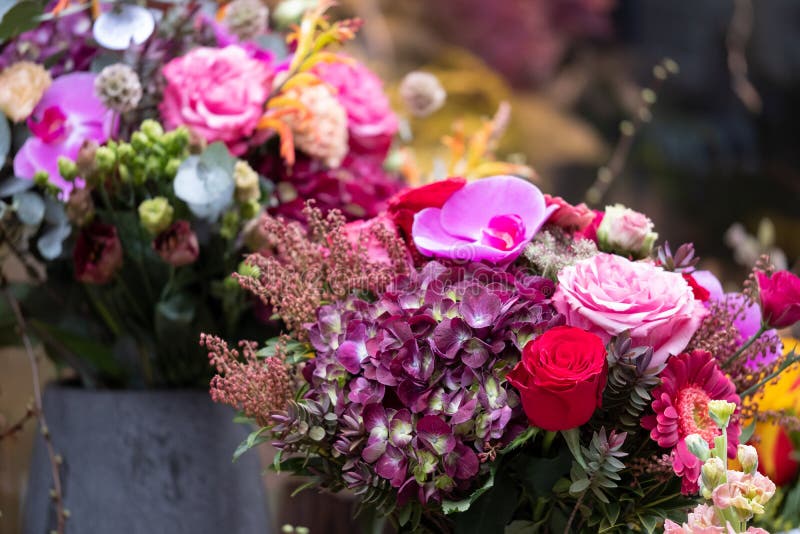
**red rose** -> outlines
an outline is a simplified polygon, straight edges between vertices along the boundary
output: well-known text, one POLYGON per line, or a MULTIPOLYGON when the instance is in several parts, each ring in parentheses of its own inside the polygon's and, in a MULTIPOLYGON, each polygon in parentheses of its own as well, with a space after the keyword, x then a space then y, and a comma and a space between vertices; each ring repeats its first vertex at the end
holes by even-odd
POLYGON ((587 422, 601 404, 607 376, 606 351, 602 340, 596 335, 578 328, 567 326, 559 326, 551 329, 527 344, 523 350, 522 359, 506 378, 520 392, 523 408, 531 424, 549 431, 565 430, 577 427, 587 422))
POLYGON ((580 231, 576 233, 576 238, 581 238, 590 240, 598 244, 597 231, 605 215, 605 211, 593 210, 594 217, 590 224, 580 231))
POLYGON ((466 179, 459 177, 452 177, 423 186, 402 191, 393 196, 389 201, 387 213, 389 217, 396 226, 407 243, 411 243, 411 231, 415 214, 423 209, 431 207, 439 208, 458 190, 466 184, 466 179))
POLYGON ((121 266, 123 260, 122 247, 118 237, 116 228, 111 225, 96 222, 84 228, 78 238, 73 253, 73 261, 76 280, 84 283, 101 285, 108 283, 121 266))
POLYGON ((800 278, 789 271, 780 271, 775 273, 771 277, 762 272, 757 273, 762 315, 770 328, 784 328, 792 325, 800 320, 800 278))
POLYGON ((708 301, 710 298, 710 292, 704 287, 698 283, 694 276, 688 273, 682 273, 682 277, 686 280, 693 292, 695 299, 704 302, 708 301))
POLYGON ((585 203, 581 203, 576 206, 571 205, 561 197, 554 197, 548 194, 544 194, 545 202, 548 207, 554 205, 558 207, 550 216, 546 222, 552 224, 569 231, 582 231, 590 225, 596 217, 594 212, 585 203))
POLYGON ((180 267, 194 262, 197 258, 199 254, 199 250, 198 241, 188 222, 184 220, 179 220, 174 223, 155 238, 152 244, 153 248, 165 262, 175 267, 180 267))

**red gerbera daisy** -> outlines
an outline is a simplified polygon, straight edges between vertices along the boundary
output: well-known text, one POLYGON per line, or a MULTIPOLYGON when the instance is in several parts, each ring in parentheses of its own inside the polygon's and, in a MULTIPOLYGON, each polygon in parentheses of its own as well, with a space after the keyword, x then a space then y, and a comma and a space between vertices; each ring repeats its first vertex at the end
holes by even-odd
MULTIPOLYGON (((685 437, 691 434, 700 434, 712 448, 714 439, 721 432, 709 415, 708 404, 710 400, 723 400, 740 405, 740 399, 733 384, 719 368, 713 356, 705 351, 697 350, 670 358, 665 369, 661 372, 661 385, 654 389, 652 407, 655 414, 642 418, 642 426, 650 431, 650 437, 662 447, 672 449, 671 456, 674 472, 682 478, 682 491, 686 494, 695 493, 698 489, 697 481, 700 474, 701 462, 686 448, 685 437)), ((727 428, 728 456, 735 459, 741 429, 738 418, 734 417, 727 428)))

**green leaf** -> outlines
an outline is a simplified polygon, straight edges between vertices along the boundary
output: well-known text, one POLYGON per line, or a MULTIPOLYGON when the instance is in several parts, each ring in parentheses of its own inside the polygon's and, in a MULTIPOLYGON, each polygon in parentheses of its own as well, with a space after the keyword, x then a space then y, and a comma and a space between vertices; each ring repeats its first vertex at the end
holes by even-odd
POLYGON ((0 112, 0 168, 3 166, 10 150, 12 137, 11 136, 11 131, 7 119, 0 112))
POLYGON ((85 338, 63 329, 40 321, 33 318, 30 322, 32 326, 48 335, 65 349, 79 358, 87 361, 100 372, 112 378, 121 378, 125 373, 114 358, 112 349, 106 345, 85 338))
POLYGON ((505 531, 505 527, 510 521, 517 506, 518 496, 518 490, 517 486, 507 472, 501 471, 495 475, 495 485, 472 504, 466 512, 455 515, 455 533, 460 534, 485 534, 505 531))
POLYGON ((601 506, 602 513, 608 521, 609 525, 615 525, 619 517, 620 511, 620 506, 618 502, 611 502, 601 506))
POLYGON ((579 465, 585 469, 587 469, 587 465, 583 457, 580 444, 580 432, 579 428, 568 429, 561 432, 567 443, 569 449, 572 455, 579 465))
POLYGON ((754 419, 749 425, 742 429, 739 439, 739 443, 747 443, 752 437, 756 427, 756 420, 754 419))
POLYGON ((535 523, 531 521, 523 520, 515 520, 505 527, 504 534, 528 534, 535 531, 535 523))
POLYGON ((504 455, 522 446, 529 441, 535 437, 538 433, 540 429, 536 427, 529 427, 523 432, 519 435, 510 443, 500 451, 500 455, 504 455))
POLYGON ((511 464, 516 478, 529 494, 538 497, 545 497, 551 495, 558 480, 568 474, 572 461, 572 457, 568 449, 561 449, 555 458, 544 458, 521 454, 514 458, 511 464))
POLYGON ((442 500, 442 509, 445 514, 449 514, 462 512, 466 512, 477 499, 494 486, 494 474, 495 470, 494 465, 486 482, 481 487, 477 489, 467 498, 458 501, 442 500))
POLYGON ((38 25, 36 18, 42 13, 42 9, 38 3, 29 0, 25 0, 18 3, 5 12, 0 23, 0 42, 32 29, 38 25))
POLYGON ((650 515, 637 514, 640 520, 642 525, 648 533, 653 533, 656 529, 659 522, 660 522, 660 518, 650 515))
POLYGON ((268 429, 265 426, 250 433, 244 441, 238 446, 233 455, 233 461, 235 462, 243 454, 254 447, 269 440, 269 436, 265 436, 261 435, 268 429))
POLYGON ((573 482, 570 486, 569 491, 571 494, 576 495, 581 493, 585 491, 590 485, 590 481, 587 477, 573 482))

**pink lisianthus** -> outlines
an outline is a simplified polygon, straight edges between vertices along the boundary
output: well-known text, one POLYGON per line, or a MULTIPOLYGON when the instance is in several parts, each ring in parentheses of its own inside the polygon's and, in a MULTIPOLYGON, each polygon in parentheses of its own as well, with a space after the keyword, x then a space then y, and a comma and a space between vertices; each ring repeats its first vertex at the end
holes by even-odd
POLYGON ((192 230, 188 221, 180 220, 175 222, 168 228, 159 234, 153 241, 152 246, 158 255, 167 263, 175 267, 179 267, 193 263, 197 258, 199 254, 199 247, 196 235, 192 230))
POLYGON ((772 497, 776 490, 775 484, 767 477, 757 472, 747 474, 739 471, 727 470, 727 482, 716 487, 712 493, 712 499, 716 507, 723 510, 733 508, 738 516, 743 520, 749 520, 753 515, 764 513, 766 504, 772 497))
MULTIPOLYGON (((700 504, 689 513, 687 522, 680 525, 668 519, 664 523, 664 534, 734 534, 737 532, 732 525, 726 521, 724 527, 720 522, 716 509, 712 506, 705 504, 700 504)), ((745 531, 745 534, 770 534, 766 530, 756 527, 751 526, 745 531)))
POLYGON ((584 203, 573 206, 562 198, 544 194, 545 202, 548 207, 552 206, 556 206, 556 210, 551 214, 547 222, 569 231, 583 232, 596 218, 595 213, 584 203))
MULTIPOLYGON (((32 179, 38 170, 48 172, 51 182, 60 188, 66 196, 72 189, 74 184, 61 177, 58 168, 58 157, 64 157, 75 160, 84 141, 91 140, 102 143, 108 139, 113 129, 113 116, 94 94, 95 73, 74 73, 61 76, 53 82, 37 105, 28 121, 32 136, 26 140, 14 159, 14 174, 19 177, 32 179)), ((80 188, 84 182, 78 180, 77 184, 80 188)))
POLYGON ((322 62, 314 67, 314 72, 327 84, 333 88, 336 97, 347 113, 350 150, 360 154, 373 154, 383 159, 386 155, 398 128, 398 121, 383 90, 382 82, 374 73, 361 63, 348 58, 342 58, 347 61, 322 62))
POLYGON ((167 81, 160 109, 166 127, 173 128, 184 125, 210 143, 217 141, 223 141, 232 153, 239 156, 246 151, 248 139, 254 132, 260 118, 270 90, 272 75, 272 69, 267 63, 254 59, 246 49, 236 44, 221 49, 201 47, 194 49, 184 56, 176 58, 163 67, 162 72, 167 81))
POLYGON ((643 214, 618 204, 606 207, 604 216, 597 230, 597 239, 601 249, 606 252, 613 252, 626 255, 630 255, 638 259, 647 257, 651 251, 658 234, 652 231, 654 226, 651 220, 643 214))
POLYGON ((599 254, 561 270, 558 276, 559 284, 552 301, 557 310, 566 316, 567 324, 588 330, 599 335, 607 343, 611 338, 629 329, 634 346, 651 346, 654 350, 650 368, 663 364, 669 356, 680 353, 686 346, 708 312, 701 302, 695 299, 691 288, 680 274, 666 271, 649 263, 633 262, 617 255, 599 254))

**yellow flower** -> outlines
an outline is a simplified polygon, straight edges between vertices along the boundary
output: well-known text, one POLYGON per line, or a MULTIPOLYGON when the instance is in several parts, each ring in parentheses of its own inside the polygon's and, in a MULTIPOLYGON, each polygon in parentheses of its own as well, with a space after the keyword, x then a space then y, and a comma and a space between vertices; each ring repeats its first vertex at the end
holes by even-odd
POLYGON ((23 61, 14 64, 4 70, 0 74, 0 110, 14 122, 20 122, 29 117, 52 81, 49 73, 40 65, 27 61, 23 61))

